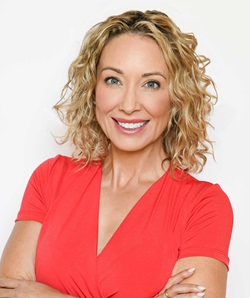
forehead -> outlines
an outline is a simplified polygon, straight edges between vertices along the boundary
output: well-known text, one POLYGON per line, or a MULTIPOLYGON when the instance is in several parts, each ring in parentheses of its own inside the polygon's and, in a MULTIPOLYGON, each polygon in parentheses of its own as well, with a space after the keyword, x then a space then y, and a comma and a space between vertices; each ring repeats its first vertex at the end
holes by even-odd
POLYGON ((157 68, 158 70, 165 71, 167 67, 162 50, 154 39, 150 37, 132 33, 126 33, 120 35, 113 38, 107 43, 102 52, 100 59, 100 65, 106 66, 107 63, 110 66, 127 68, 132 67, 137 69, 140 68, 150 68, 149 70, 153 70, 151 68, 157 68))

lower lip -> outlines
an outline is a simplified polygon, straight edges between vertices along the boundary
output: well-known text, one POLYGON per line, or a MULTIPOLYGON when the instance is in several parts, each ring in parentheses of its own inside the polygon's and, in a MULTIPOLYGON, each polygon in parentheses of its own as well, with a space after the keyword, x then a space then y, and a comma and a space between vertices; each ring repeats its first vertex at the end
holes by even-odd
POLYGON ((119 131, 125 134, 131 135, 141 132, 146 126, 148 122, 146 123, 142 126, 138 128, 132 129, 127 129, 121 126, 115 121, 114 122, 116 126, 119 131))

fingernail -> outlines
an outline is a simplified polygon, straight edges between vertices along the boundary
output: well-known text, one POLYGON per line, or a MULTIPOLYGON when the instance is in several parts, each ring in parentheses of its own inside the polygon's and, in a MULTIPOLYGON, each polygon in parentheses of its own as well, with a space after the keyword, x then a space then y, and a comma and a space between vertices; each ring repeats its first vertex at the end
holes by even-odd
POLYGON ((197 289, 201 291, 204 291, 206 288, 203 286, 197 286, 197 289))
POLYGON ((191 268, 187 270, 189 273, 190 271, 190 273, 195 271, 195 268, 191 268))
POLYGON ((203 292, 201 293, 197 293, 196 296, 198 297, 202 297, 206 294, 203 292))

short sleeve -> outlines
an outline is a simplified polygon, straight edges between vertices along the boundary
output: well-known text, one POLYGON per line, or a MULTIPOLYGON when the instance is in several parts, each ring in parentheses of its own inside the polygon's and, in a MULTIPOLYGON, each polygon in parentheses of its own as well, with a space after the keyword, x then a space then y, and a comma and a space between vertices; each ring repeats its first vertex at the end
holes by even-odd
POLYGON ((49 159, 45 161, 36 168, 32 174, 29 180, 24 193, 22 200, 21 206, 17 216, 16 221, 23 220, 32 220, 37 221, 42 223, 47 213, 49 203, 46 193, 47 195, 48 182, 50 173, 51 165, 54 162, 55 158, 49 159))
POLYGON ((194 201, 196 201, 185 208, 187 208, 185 226, 183 230, 182 240, 179 251, 179 258, 191 256, 205 256, 217 259, 222 262, 228 267, 229 265, 229 260, 228 253, 232 230, 233 224, 233 211, 228 197, 217 184, 213 185, 211 185, 201 192, 194 201))

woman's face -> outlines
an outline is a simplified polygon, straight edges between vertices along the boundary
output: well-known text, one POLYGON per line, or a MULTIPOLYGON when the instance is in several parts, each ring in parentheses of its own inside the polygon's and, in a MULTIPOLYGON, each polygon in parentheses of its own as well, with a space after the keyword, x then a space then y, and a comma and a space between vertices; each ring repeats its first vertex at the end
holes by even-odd
POLYGON ((124 151, 138 151, 147 148, 153 148, 157 149, 161 148, 161 136, 168 123, 170 108, 169 81, 169 73, 161 50, 155 41, 151 38, 130 33, 126 33, 112 39, 105 47, 102 53, 97 70, 96 99, 96 117, 104 133, 111 142, 112 146, 124 151))

